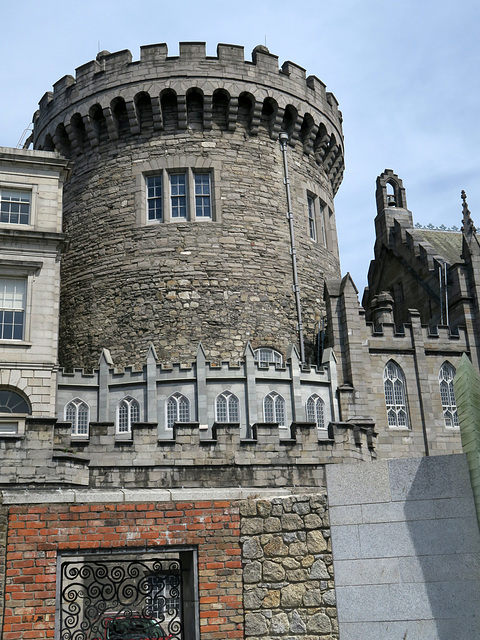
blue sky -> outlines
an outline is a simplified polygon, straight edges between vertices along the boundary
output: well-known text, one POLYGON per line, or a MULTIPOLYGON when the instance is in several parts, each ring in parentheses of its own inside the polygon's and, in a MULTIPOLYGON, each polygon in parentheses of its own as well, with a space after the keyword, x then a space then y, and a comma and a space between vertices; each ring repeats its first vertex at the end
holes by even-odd
POLYGON ((292 60, 326 83, 327 89, 335 94, 343 111, 346 155, 346 172, 336 200, 336 214, 343 274, 349 270, 362 294, 369 262, 373 256, 376 176, 389 167, 403 179, 407 192, 407 202, 416 222, 461 226, 461 188, 466 190, 473 219, 480 225, 480 2, 473 0, 404 0, 389 3, 384 0, 291 1, 245 0, 238 4, 211 0, 176 3, 159 0, 86 0, 74 3, 67 0, 18 0, 2 4, 0 11, 1 36, 0 43, 0 146, 16 146, 40 99, 58 79, 95 57, 98 50, 130 49, 137 60, 140 45, 167 42, 171 56, 178 53, 178 41, 206 41, 208 55, 215 55, 218 41, 243 45, 247 60, 256 44, 266 44, 280 61, 292 60))

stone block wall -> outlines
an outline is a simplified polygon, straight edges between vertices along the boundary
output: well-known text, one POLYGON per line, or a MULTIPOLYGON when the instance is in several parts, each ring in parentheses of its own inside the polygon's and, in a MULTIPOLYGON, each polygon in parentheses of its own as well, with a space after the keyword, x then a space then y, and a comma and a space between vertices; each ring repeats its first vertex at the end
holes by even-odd
POLYGON ((270 499, 250 499, 240 504, 245 621, 245 638, 259 638, 266 640, 280 637, 338 638, 329 524, 326 497, 322 492, 317 494, 281 497, 270 499))
POLYGON ((472 640, 480 637, 480 617, 478 611, 480 596, 480 537, 466 459, 463 455, 450 455, 341 466, 330 465, 327 469, 327 484, 339 627, 341 640, 364 640, 369 637, 385 640, 472 640))

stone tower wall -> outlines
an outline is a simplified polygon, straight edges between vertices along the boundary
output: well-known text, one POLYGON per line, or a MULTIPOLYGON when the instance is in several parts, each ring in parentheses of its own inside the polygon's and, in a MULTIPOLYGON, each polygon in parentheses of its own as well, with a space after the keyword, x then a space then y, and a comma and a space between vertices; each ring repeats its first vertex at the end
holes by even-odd
POLYGON ((62 279, 60 363, 66 366, 95 366, 102 348, 109 347, 116 364, 132 364, 142 361, 152 341, 161 360, 191 360, 201 339, 208 357, 215 359, 238 359, 249 340, 254 347, 270 346, 285 354, 288 344, 297 340, 297 318, 295 306, 282 158, 277 134, 283 130, 290 134, 289 160, 298 265, 307 354, 313 354, 319 319, 325 313, 322 298, 324 277, 339 275, 338 249, 332 202, 343 173, 343 138, 337 102, 316 77, 306 78, 304 70, 288 61, 279 71, 278 59, 261 46, 253 51, 253 62, 244 61, 242 47, 219 45, 217 58, 206 57, 202 43, 180 43, 180 57, 168 58, 165 44, 142 48, 140 62, 133 62, 130 52, 100 53, 96 60, 77 69, 76 78, 65 76, 42 99, 35 121, 34 143, 36 148, 56 148, 73 161, 72 177, 65 189, 64 229, 71 241, 62 263, 62 279), (170 173, 184 172, 191 188, 195 173, 208 173, 211 179, 213 211, 212 220, 195 220, 193 192, 188 194, 191 208, 186 220, 150 223, 146 211, 146 176, 163 175, 165 208, 170 173), (307 194, 315 201, 316 239, 310 239, 307 194))

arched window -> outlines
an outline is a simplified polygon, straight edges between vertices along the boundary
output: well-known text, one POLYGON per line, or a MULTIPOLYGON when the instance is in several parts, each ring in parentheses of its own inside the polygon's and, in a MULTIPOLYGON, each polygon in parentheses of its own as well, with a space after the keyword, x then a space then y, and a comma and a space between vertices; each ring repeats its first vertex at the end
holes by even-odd
POLYGON ((176 392, 168 398, 166 405, 166 420, 167 428, 172 429, 175 422, 190 422, 190 402, 183 394, 176 392))
POLYGON ((273 390, 264 398, 264 419, 265 423, 278 423, 279 427, 286 427, 286 420, 285 401, 283 397, 273 390))
POLYGON ((268 367, 270 363, 274 363, 277 366, 283 366, 283 356, 277 351, 271 348, 260 348, 255 350, 254 351, 254 360, 258 363, 260 367, 268 367))
POLYGON ((406 404, 405 382, 403 373, 400 367, 393 361, 389 361, 384 370, 384 387, 387 415, 388 427, 409 428, 406 404))
POLYGON ((439 383, 445 427, 459 427, 456 402, 453 384, 453 379, 455 375, 455 369, 450 363, 446 362, 442 366, 439 373, 439 383))
POLYGON ((117 433, 126 433, 131 432, 132 424, 140 421, 140 406, 137 400, 129 396, 126 396, 121 400, 117 406, 117 433))
POLYGON ((234 423, 239 422, 239 400, 235 395, 228 391, 224 391, 216 398, 216 421, 222 423, 234 423))
POLYGON ((88 435, 89 413, 89 408, 87 404, 79 398, 75 398, 65 406, 64 414, 66 422, 71 422, 72 428, 72 435, 88 435))
POLYGON ((325 418, 325 405, 323 400, 317 394, 313 394, 307 401, 307 421, 316 423, 318 429, 326 429, 325 418))
POLYGON ((27 414, 31 413, 30 407, 27 401, 18 393, 10 389, 0 389, 0 413, 27 414))
POLYGON ((31 414, 31 408, 29 402, 21 395, 17 392, 10 389, 0 389, 0 434, 5 434, 10 435, 23 433, 25 426, 25 416, 31 414))

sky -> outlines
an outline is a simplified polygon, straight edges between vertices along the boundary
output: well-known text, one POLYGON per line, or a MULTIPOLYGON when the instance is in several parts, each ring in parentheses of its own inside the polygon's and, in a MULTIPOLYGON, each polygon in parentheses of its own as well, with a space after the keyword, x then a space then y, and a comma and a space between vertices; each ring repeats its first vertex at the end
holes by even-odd
POLYGON ((478 0, 401 0, 393 3, 382 0, 304 0, 298 5, 290 0, 243 0, 235 3, 217 0, 170 2, 163 0, 84 0, 74 3, 68 0, 3 0, 0 4, 0 146, 17 146, 44 92, 52 90, 53 83, 95 57, 99 50, 117 51, 130 48, 134 61, 139 59, 141 45, 167 42, 169 55, 177 55, 179 41, 206 41, 208 55, 216 55, 217 43, 243 44, 248 61, 255 45, 266 44, 272 54, 279 55, 279 66, 288 59, 305 68, 308 75, 317 75, 336 96, 344 117, 346 170, 335 203, 342 273, 350 272, 362 296, 370 261, 373 257, 376 177, 388 167, 403 179, 408 205, 416 223, 461 227, 461 190, 465 189, 473 219, 480 226, 480 7, 478 0))

